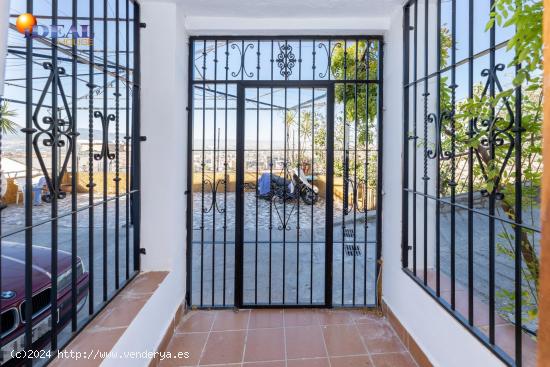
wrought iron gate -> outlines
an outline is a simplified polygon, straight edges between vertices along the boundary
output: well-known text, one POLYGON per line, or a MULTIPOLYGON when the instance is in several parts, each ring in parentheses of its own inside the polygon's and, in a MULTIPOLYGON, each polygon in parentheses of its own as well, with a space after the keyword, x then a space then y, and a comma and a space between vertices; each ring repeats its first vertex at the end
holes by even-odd
POLYGON ((188 304, 198 307, 292 307, 362 306, 376 304, 377 259, 380 252, 380 136, 382 124, 380 113, 382 53, 380 37, 318 38, 197 38, 191 40, 190 61, 188 183, 188 304))

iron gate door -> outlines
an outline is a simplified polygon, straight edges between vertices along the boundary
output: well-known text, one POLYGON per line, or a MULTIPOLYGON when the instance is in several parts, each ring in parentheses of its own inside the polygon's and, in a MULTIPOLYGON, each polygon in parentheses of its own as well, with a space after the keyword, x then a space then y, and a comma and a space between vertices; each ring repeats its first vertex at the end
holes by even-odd
POLYGON ((352 37, 345 39, 330 37, 289 37, 281 38, 257 37, 252 39, 195 37, 191 39, 190 60, 187 215, 188 304, 193 307, 295 307, 370 306, 377 304, 378 259, 380 252, 380 214, 381 154, 382 56, 381 37, 352 37))
POLYGON ((311 87, 293 87, 269 85, 239 88, 237 116, 239 123, 237 131, 237 186, 238 190, 236 254, 238 270, 236 280, 237 304, 247 307, 262 306, 325 306, 331 303, 332 246, 333 215, 332 199, 334 99, 333 89, 318 83, 311 83, 311 87))

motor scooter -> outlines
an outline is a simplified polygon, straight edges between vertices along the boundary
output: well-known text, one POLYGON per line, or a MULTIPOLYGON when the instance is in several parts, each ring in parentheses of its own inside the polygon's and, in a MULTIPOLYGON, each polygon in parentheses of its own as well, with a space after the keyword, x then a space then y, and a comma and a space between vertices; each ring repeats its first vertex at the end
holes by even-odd
POLYGON ((308 205, 313 205, 319 200, 319 191, 317 187, 310 182, 304 172, 299 168, 294 168, 288 172, 286 176, 283 177, 266 172, 262 174, 258 182, 258 196, 263 199, 268 200, 273 200, 275 199, 284 201, 291 200, 296 200, 301 198, 304 203, 308 205))

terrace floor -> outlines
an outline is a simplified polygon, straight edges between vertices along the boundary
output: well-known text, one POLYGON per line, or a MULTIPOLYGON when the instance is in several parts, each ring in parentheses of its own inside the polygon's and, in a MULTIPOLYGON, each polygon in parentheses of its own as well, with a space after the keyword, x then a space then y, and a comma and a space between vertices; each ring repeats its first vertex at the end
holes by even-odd
POLYGON ((152 365, 161 367, 176 366, 191 366, 296 367, 345 367, 414 367, 418 366, 386 318, 373 311, 352 310, 304 309, 256 309, 246 310, 192 311, 183 316, 175 328, 173 335, 163 350, 171 353, 172 359, 158 360, 152 365), (189 353, 187 358, 177 356, 178 352, 189 353))

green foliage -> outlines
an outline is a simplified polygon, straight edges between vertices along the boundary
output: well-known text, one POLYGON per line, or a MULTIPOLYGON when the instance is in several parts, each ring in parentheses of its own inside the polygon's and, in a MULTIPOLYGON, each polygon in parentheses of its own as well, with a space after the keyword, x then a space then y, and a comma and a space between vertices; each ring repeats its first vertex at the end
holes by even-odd
POLYGON ((11 118, 16 116, 16 112, 14 110, 10 110, 7 102, 4 102, 0 107, 0 131, 4 134, 12 133, 13 134, 17 133, 17 125, 11 118))
MULTIPOLYGON (((455 131, 454 142, 458 165, 466 160, 469 149, 473 149, 475 164, 473 171, 474 190, 498 191, 504 195, 503 200, 499 200, 500 208, 509 220, 516 221, 515 202, 515 167, 521 163, 516 161, 515 149, 510 156, 510 145, 514 138, 513 126, 510 132, 512 139, 504 139, 504 144, 488 147, 484 142, 499 130, 504 130, 514 117, 516 99, 520 98, 522 107, 521 126, 523 130, 521 137, 522 198, 523 216, 534 221, 540 200, 539 190, 542 172, 541 138, 542 116, 542 1, 528 0, 496 0, 486 32, 497 25, 504 28, 514 27, 515 33, 506 46, 509 53, 513 53, 513 60, 502 74, 511 73, 520 65, 511 85, 493 97, 483 94, 483 84, 475 85, 473 97, 452 105, 451 98, 452 91, 445 77, 441 79, 441 111, 455 111, 455 118, 447 121, 442 133, 442 150, 451 150, 452 139, 449 131, 451 123, 455 131), (473 137, 468 134, 472 125, 475 131, 473 137), (511 106, 512 114, 506 109, 511 106)), ((522 259, 522 302, 524 310, 523 321, 528 322, 535 320, 538 314, 538 286, 539 260, 535 245, 538 237, 531 231, 523 229, 519 240, 522 259)), ((500 253, 514 260, 516 245, 514 226, 502 225, 498 237, 497 249, 500 253)), ((502 311, 512 314, 515 310, 515 292, 507 290, 499 290, 498 295, 503 306, 502 311)), ((450 162, 442 162, 441 170, 442 180, 441 195, 449 195, 451 188, 449 184, 452 173, 450 162)), ((449 50, 452 45, 448 31, 443 29, 441 33, 442 61, 447 59, 449 50)), ((458 193, 467 192, 467 187, 457 187, 458 193)))
MULTIPOLYGON (((367 137, 371 137, 369 143, 372 143, 372 138, 373 134, 368 134, 369 128, 372 129, 378 112, 378 85, 371 83, 366 86, 362 85, 338 83, 335 88, 335 98, 336 102, 344 105, 345 119, 348 122, 356 122, 358 128, 357 132, 358 140, 358 144, 362 146, 366 144, 367 137)), ((378 43, 373 42, 369 43, 368 50, 366 41, 353 42, 344 49, 344 42, 341 41, 335 45, 331 58, 331 71, 336 80, 367 80, 365 79, 376 80, 378 77, 378 43)))
POLYGON ((522 68, 514 80, 516 86, 520 85, 527 81, 536 84, 540 83, 540 74, 543 50, 542 30, 543 12, 543 3, 539 0, 495 0, 494 7, 490 20, 487 25, 486 30, 489 30, 497 24, 503 27, 515 27, 516 31, 514 35, 508 43, 507 49, 515 51, 515 57, 511 65, 521 64, 522 68))

